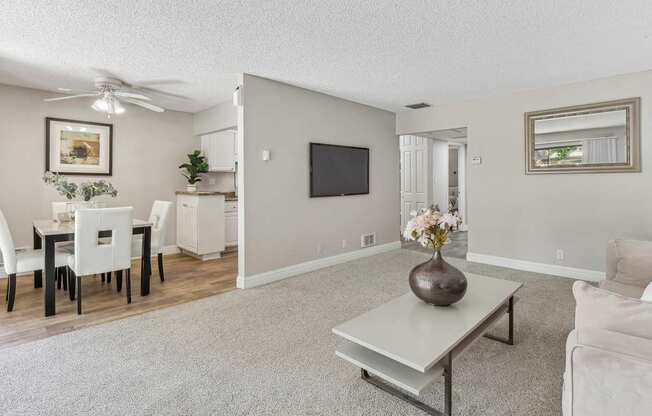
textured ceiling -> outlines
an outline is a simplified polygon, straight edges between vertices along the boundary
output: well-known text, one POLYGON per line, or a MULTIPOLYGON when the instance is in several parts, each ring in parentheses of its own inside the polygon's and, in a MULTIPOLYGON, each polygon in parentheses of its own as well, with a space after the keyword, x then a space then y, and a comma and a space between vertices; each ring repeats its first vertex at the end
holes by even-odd
POLYGON ((0 16, 0 83, 54 90, 58 87, 89 88, 95 74, 91 68, 108 70, 131 82, 171 78, 184 83, 158 85, 160 89, 189 96, 192 100, 167 100, 161 103, 174 110, 197 111, 229 99, 238 72, 246 72, 286 82, 390 110, 401 110, 404 104, 424 101, 436 104, 451 99, 464 99, 523 89, 537 88, 652 68, 652 9, 649 0, 555 0, 533 1, 511 0, 389 1, 385 0, 259 1, 144 1, 124 0, 102 1, 59 1, 3 0, 0 16))

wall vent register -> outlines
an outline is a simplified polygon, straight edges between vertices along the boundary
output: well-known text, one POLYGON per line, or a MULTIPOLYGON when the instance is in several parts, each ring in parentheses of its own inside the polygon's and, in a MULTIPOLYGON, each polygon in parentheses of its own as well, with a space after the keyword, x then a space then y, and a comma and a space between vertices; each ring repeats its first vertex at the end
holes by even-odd
POLYGON ((361 247, 364 248, 376 245, 376 234, 374 233, 371 233, 367 234, 363 234, 361 237, 361 247))

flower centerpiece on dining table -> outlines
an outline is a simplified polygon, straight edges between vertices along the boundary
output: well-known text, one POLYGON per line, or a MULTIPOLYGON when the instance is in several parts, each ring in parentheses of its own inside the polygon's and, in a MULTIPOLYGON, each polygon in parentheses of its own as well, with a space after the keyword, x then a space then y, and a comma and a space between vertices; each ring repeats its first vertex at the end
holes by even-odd
POLYGON ((414 267, 411 271, 409 277, 410 288, 416 296, 425 302, 438 306, 448 306, 462 299, 467 290, 467 280, 462 272, 445 261, 441 254, 441 250, 449 241, 449 234, 458 227, 461 221, 455 213, 442 213, 434 208, 429 208, 411 212, 412 217, 406 225, 403 236, 407 240, 416 241, 424 247, 433 249, 433 255, 431 259, 414 267))

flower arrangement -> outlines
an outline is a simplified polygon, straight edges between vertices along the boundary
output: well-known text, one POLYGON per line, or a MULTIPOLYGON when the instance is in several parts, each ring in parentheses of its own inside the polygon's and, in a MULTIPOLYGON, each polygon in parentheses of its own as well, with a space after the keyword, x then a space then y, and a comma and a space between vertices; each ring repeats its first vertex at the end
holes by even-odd
POLYGON ((58 191, 60 195, 65 196, 69 201, 78 198, 86 202, 90 201, 95 197, 103 195, 109 195, 114 198, 118 195, 118 191, 114 188, 112 184, 106 181, 102 180, 94 182, 85 182, 78 184, 69 181, 64 177, 56 173, 50 172, 46 172, 43 177, 43 180, 46 184, 51 185, 58 191))
POLYGON ((430 247, 437 252, 445 245, 449 243, 448 236, 452 228, 458 226, 461 221, 459 217, 453 213, 447 213, 443 214, 437 210, 432 208, 415 211, 410 213, 412 217, 406 225, 403 236, 407 240, 411 240, 416 241, 426 248, 430 247))

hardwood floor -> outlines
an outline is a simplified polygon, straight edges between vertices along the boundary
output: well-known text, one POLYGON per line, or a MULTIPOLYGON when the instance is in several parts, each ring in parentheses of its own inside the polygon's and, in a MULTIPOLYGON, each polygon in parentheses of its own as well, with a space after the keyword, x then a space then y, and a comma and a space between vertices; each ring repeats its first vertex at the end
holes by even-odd
MULTIPOLYGON (((160 281, 155 257, 152 262, 151 292, 149 296, 140 297, 140 271, 139 261, 134 261, 132 269, 132 304, 127 304, 124 282, 121 293, 116 292, 116 282, 114 277, 111 284, 101 283, 100 277, 86 277, 82 279, 83 297, 83 315, 76 315, 76 302, 71 302, 66 291, 56 290, 56 301, 57 315, 44 318, 43 288, 34 289, 32 275, 18 277, 16 299, 14 311, 10 313, 6 312, 6 301, 2 306, 0 313, 0 349, 98 324, 128 317, 226 292, 235 289, 237 271, 237 253, 229 253, 222 258, 203 262, 187 256, 177 255, 164 257, 165 282, 160 281)), ((7 279, 2 279, 1 287, 3 298, 6 290, 7 279)))

